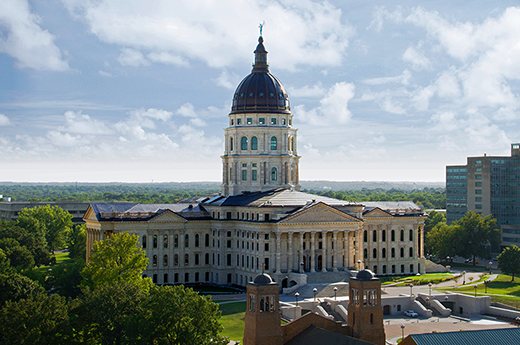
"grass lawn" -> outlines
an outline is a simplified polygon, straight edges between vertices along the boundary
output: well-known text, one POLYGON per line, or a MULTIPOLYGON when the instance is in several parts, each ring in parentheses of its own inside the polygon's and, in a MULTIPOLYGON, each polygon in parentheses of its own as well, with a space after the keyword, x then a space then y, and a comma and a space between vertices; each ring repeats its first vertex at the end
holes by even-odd
POLYGON ((242 341, 244 332, 245 323, 245 319, 246 301, 241 301, 243 302, 228 303, 220 305, 219 307, 222 313, 221 321, 223 328, 222 335, 227 336, 232 340, 238 341, 242 341))
POLYGON ((240 293, 240 291, 239 290, 223 287, 222 287, 203 285, 197 286, 199 285, 187 285, 190 287, 195 291, 199 292, 201 294, 213 294, 217 295, 220 293, 240 293))
POLYGON ((408 285, 413 281, 415 285, 420 285, 427 284, 431 282, 433 283, 437 283, 454 278, 456 275, 452 273, 433 273, 429 274, 424 274, 419 276, 415 275, 406 277, 400 277, 391 279, 393 280, 383 282, 382 285, 394 284, 397 286, 404 286, 408 285))
POLYGON ((56 263, 58 264, 63 263, 67 263, 72 261, 69 256, 69 252, 59 252, 55 254, 56 259, 56 263))

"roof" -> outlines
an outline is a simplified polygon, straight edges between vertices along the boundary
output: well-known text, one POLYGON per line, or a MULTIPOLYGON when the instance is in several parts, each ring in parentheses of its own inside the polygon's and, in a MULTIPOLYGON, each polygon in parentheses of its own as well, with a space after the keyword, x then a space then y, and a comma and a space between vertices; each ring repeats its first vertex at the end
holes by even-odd
POLYGON ((520 328, 508 328, 504 329, 494 329, 470 331, 450 332, 436 333, 416 334, 408 335, 414 340, 417 345, 463 345, 470 344, 474 345, 487 344, 516 345, 520 344, 520 328))
POLYGON ((423 213, 423 209, 411 201, 377 201, 375 202, 366 201, 362 202, 365 206, 365 212, 371 211, 372 209, 379 208, 393 215, 407 215, 412 214, 416 215, 418 213, 423 213))
POLYGON ((342 200, 307 193, 281 188, 263 192, 255 192, 240 194, 240 195, 216 198, 206 202, 206 204, 214 206, 234 206, 257 207, 269 206, 280 207, 299 207, 304 206, 313 202, 322 202, 328 205, 333 206, 362 205, 342 200))
POLYGON ((321 328, 313 325, 312 325, 303 331, 283 345, 308 345, 321 344, 334 345, 338 344, 345 345, 374 345, 371 343, 367 342, 354 338, 327 330, 321 328))
POLYGON ((164 204, 150 204, 128 203, 96 203, 90 205, 98 220, 147 220, 152 218, 157 215, 162 213, 167 210, 175 213, 184 218, 193 219, 209 219, 210 215, 204 208, 197 204, 186 203, 164 204))

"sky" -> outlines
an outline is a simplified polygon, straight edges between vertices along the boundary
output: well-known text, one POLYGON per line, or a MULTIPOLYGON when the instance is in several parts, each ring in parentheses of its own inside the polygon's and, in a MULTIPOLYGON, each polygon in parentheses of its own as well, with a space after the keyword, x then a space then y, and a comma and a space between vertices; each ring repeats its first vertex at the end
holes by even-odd
POLYGON ((353 1, 269 0, 259 1, 219 0, 0 0, 0 181, 31 182, 110 182, 221 181, 224 134, 234 89, 250 73, 259 34, 259 24, 264 22, 263 35, 271 71, 287 88, 298 136, 300 179, 350 181, 445 181, 445 165, 465 164, 467 156, 510 155, 510 143, 520 142, 520 7, 517 1, 405 1, 353 1))

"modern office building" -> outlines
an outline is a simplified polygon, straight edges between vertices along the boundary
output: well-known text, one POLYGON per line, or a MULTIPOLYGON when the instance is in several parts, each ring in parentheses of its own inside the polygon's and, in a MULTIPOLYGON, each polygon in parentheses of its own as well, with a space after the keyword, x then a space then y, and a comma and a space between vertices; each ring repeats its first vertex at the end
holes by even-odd
POLYGON ((78 224, 83 224, 84 222, 82 218, 90 203, 85 201, 51 201, 47 202, 25 201, 16 202, 8 201, 0 202, 0 219, 10 221, 17 220, 22 209, 27 208, 35 208, 46 205, 57 206, 69 212, 73 217, 73 223, 78 224))
POLYGON ((455 220, 463 217, 466 212, 471 210, 486 215, 492 214, 496 218, 501 230, 502 246, 508 246, 512 244, 520 245, 520 143, 512 143, 511 148, 511 156, 492 156, 468 157, 466 165, 446 166, 446 173, 447 217, 448 224, 455 220))

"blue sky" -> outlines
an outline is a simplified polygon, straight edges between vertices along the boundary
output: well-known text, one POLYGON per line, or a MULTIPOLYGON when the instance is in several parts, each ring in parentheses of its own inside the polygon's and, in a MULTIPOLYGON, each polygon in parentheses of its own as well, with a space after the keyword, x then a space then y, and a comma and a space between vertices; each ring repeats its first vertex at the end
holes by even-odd
POLYGON ((89 182, 118 181, 127 182, 220 180, 224 132, 233 92, 241 79, 250 73, 261 22, 266 21, 263 34, 272 73, 280 79, 288 91, 298 133, 298 146, 301 157, 300 178, 306 180, 444 181, 445 165, 465 163, 467 155, 510 155, 510 143, 520 141, 520 9, 515 1, 318 1, 300 0, 277 1, 67 0, 0 0, 0 171, 0 181, 82 181, 89 182))

